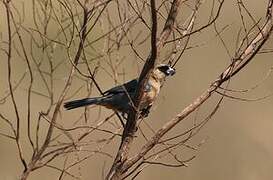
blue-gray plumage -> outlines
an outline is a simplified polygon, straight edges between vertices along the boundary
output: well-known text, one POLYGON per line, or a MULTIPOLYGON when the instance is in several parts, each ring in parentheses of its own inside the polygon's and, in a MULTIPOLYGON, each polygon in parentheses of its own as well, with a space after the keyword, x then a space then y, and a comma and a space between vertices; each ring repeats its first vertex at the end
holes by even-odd
MULTIPOLYGON (((132 100, 135 94, 138 84, 138 80, 134 79, 122 85, 117 86, 110 89, 104 92, 102 97, 98 97, 88 98, 67 102, 63 105, 67 110, 90 105, 99 105, 104 106, 115 111, 123 112, 123 114, 127 114, 131 108, 132 100)), ((171 76, 175 74, 175 70, 168 65, 159 65, 152 73, 144 87, 144 95, 141 101, 139 109, 140 109, 141 113, 145 113, 145 117, 149 111, 149 109, 159 93, 161 87, 164 81, 166 76, 171 76)))

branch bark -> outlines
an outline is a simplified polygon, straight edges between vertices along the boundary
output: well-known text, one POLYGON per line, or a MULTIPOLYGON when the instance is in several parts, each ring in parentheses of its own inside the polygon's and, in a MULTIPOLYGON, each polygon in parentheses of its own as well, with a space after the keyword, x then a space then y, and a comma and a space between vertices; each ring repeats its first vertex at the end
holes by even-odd
POLYGON ((136 128, 138 116, 138 109, 143 93, 143 88, 153 69, 154 69, 159 52, 162 48, 166 40, 167 40, 173 29, 175 20, 177 15, 177 12, 180 2, 179 0, 173 0, 172 5, 162 32, 158 41, 156 40, 157 28, 157 14, 154 0, 150 0, 151 8, 152 32, 151 39, 151 52, 145 63, 139 78, 139 84, 137 89, 136 94, 133 100, 134 104, 134 108, 132 108, 128 116, 128 119, 125 128, 123 132, 121 143, 115 159, 111 168, 106 178, 107 179, 117 180, 122 179, 125 173, 129 168, 127 165, 128 154, 133 141, 134 136, 136 132, 136 128))
POLYGON ((244 67, 251 61, 261 48, 268 39, 272 32, 273 28, 273 24, 272 13, 273 15, 272 6, 272 0, 269 1, 267 8, 266 21, 261 29, 242 53, 232 61, 232 62, 220 75, 215 81, 213 81, 209 88, 198 97, 195 101, 185 108, 178 114, 172 119, 165 124, 162 128, 158 130, 152 138, 142 147, 140 152, 132 157, 133 158, 128 159, 124 165, 125 167, 129 168, 146 155, 159 141, 162 137, 176 125, 183 120, 205 102, 217 89, 219 87, 225 82, 235 75, 244 67))
POLYGON ((67 80, 62 91, 60 96, 59 97, 53 112, 52 118, 48 129, 46 135, 45 139, 41 147, 35 152, 30 162, 21 176, 20 179, 23 180, 27 179, 27 178, 32 170, 36 169, 37 164, 41 158, 46 149, 47 149, 50 142, 52 138, 54 128, 64 99, 67 93, 72 82, 72 78, 79 61, 83 51, 85 40, 87 36, 86 30, 87 32, 88 17, 88 13, 89 13, 87 8, 83 8, 83 22, 81 26, 81 28, 79 32, 80 41, 77 50, 76 54, 72 63, 72 66, 67 80))

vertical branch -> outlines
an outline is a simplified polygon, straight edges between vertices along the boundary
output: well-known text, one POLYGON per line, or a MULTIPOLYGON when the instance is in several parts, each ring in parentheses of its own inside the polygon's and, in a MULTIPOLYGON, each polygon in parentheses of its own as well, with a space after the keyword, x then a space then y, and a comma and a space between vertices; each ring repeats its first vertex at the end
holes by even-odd
POLYGON ((162 32, 158 41, 157 41, 156 37, 157 31, 157 19, 156 14, 157 14, 155 5, 155 1, 151 0, 150 2, 151 6, 152 33, 151 38, 151 52, 145 63, 139 78, 139 83, 136 92, 136 94, 133 100, 134 106, 129 113, 128 118, 123 134, 121 143, 118 152, 111 168, 106 178, 107 179, 121 179, 124 174, 129 167, 127 163, 128 155, 131 145, 133 141, 134 134, 136 133, 136 124, 138 117, 138 109, 143 93, 143 88, 146 81, 148 79, 151 72, 154 68, 156 63, 156 59, 165 42, 168 38, 172 31, 177 14, 178 7, 180 2, 179 0, 173 0, 171 8, 166 21, 162 32))
POLYGON ((142 148, 139 153, 138 153, 130 159, 127 160, 127 166, 131 166, 141 159, 146 154, 155 146, 164 135, 180 122, 204 103, 224 82, 228 81, 231 77, 235 75, 247 64, 253 59, 260 49, 269 38, 273 30, 272 7, 272 0, 269 0, 266 17, 266 21, 263 27, 260 32, 256 34, 256 35, 240 56, 235 59, 219 76, 216 80, 212 82, 208 89, 201 94, 195 101, 185 108, 178 114, 159 129, 155 134, 142 148))
POLYGON ((176 17, 177 17, 178 9, 178 8, 180 4, 180 0, 173 0, 170 11, 169 12, 167 19, 164 26, 163 30, 157 43, 158 49, 161 49, 164 45, 165 41, 167 40, 171 33, 173 29, 176 17))
POLYGON ((59 98, 53 113, 52 119, 48 130, 47 133, 46 138, 42 146, 37 154, 37 157, 40 157, 41 155, 45 150, 50 142, 54 127, 55 122, 56 122, 59 111, 60 108, 66 94, 70 86, 72 81, 72 77, 74 73, 75 69, 78 64, 80 57, 82 53, 84 44, 86 37, 86 30, 87 26, 88 12, 86 8, 84 9, 83 10, 84 13, 83 18, 83 22, 82 27, 80 31, 80 40, 76 55, 75 55, 73 63, 75 63, 74 64, 71 69, 69 75, 68 80, 67 80, 63 90, 59 98))
POLYGON ((46 134, 44 142, 43 141, 41 148, 37 149, 37 153, 33 154, 33 156, 30 163, 28 164, 27 168, 22 175, 21 178, 23 180, 27 179, 27 178, 31 171, 35 169, 39 160, 41 160, 43 154, 48 147, 49 143, 51 142, 54 128, 60 111, 60 108, 72 82, 72 78, 79 61, 82 53, 83 52, 84 44, 86 39, 87 33, 86 33, 88 21, 88 14, 89 14, 88 10, 85 6, 83 9, 83 21, 81 27, 79 31, 79 37, 80 39, 76 54, 73 60, 71 69, 69 73, 68 78, 60 95, 53 111, 53 113, 49 127, 46 134))
POLYGON ((25 60, 27 64, 28 69, 30 77, 30 81, 28 86, 27 97, 27 135, 30 143, 32 147, 33 151, 35 151, 35 149, 33 141, 31 137, 31 94, 33 82, 34 81, 33 76, 32 67, 31 69, 30 61, 27 54, 22 37, 16 24, 15 19, 11 11, 10 13, 13 24, 14 28, 15 26, 15 31, 19 39, 20 44, 24 55, 25 60))
POLYGON ((20 143, 20 118, 17 105, 13 91, 12 84, 12 69, 11 62, 12 50, 11 46, 12 40, 11 33, 12 35, 11 28, 10 7, 9 5, 10 1, 8 0, 3 1, 3 2, 5 6, 7 19, 8 38, 8 54, 7 52, 8 59, 7 57, 8 65, 8 79, 9 89, 12 101, 13 107, 15 113, 16 119, 16 138, 15 136, 17 148, 19 152, 19 156, 22 163, 25 169, 26 169, 27 166, 22 154, 22 151, 20 143))

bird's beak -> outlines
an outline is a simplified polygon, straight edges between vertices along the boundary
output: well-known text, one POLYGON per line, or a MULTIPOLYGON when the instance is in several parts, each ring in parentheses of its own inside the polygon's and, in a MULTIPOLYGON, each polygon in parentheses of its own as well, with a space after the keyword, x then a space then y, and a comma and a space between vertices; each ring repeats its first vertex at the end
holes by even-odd
POLYGON ((166 73, 167 73, 168 76, 173 76, 176 72, 174 68, 170 67, 169 68, 166 73))

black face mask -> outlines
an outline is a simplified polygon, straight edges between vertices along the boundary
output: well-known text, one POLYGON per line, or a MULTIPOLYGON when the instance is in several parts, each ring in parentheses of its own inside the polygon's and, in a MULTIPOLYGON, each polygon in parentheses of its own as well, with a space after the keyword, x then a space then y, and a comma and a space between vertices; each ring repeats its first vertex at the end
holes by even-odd
POLYGON ((175 69, 167 65, 162 65, 157 68, 167 76, 173 76, 175 73, 175 69))

